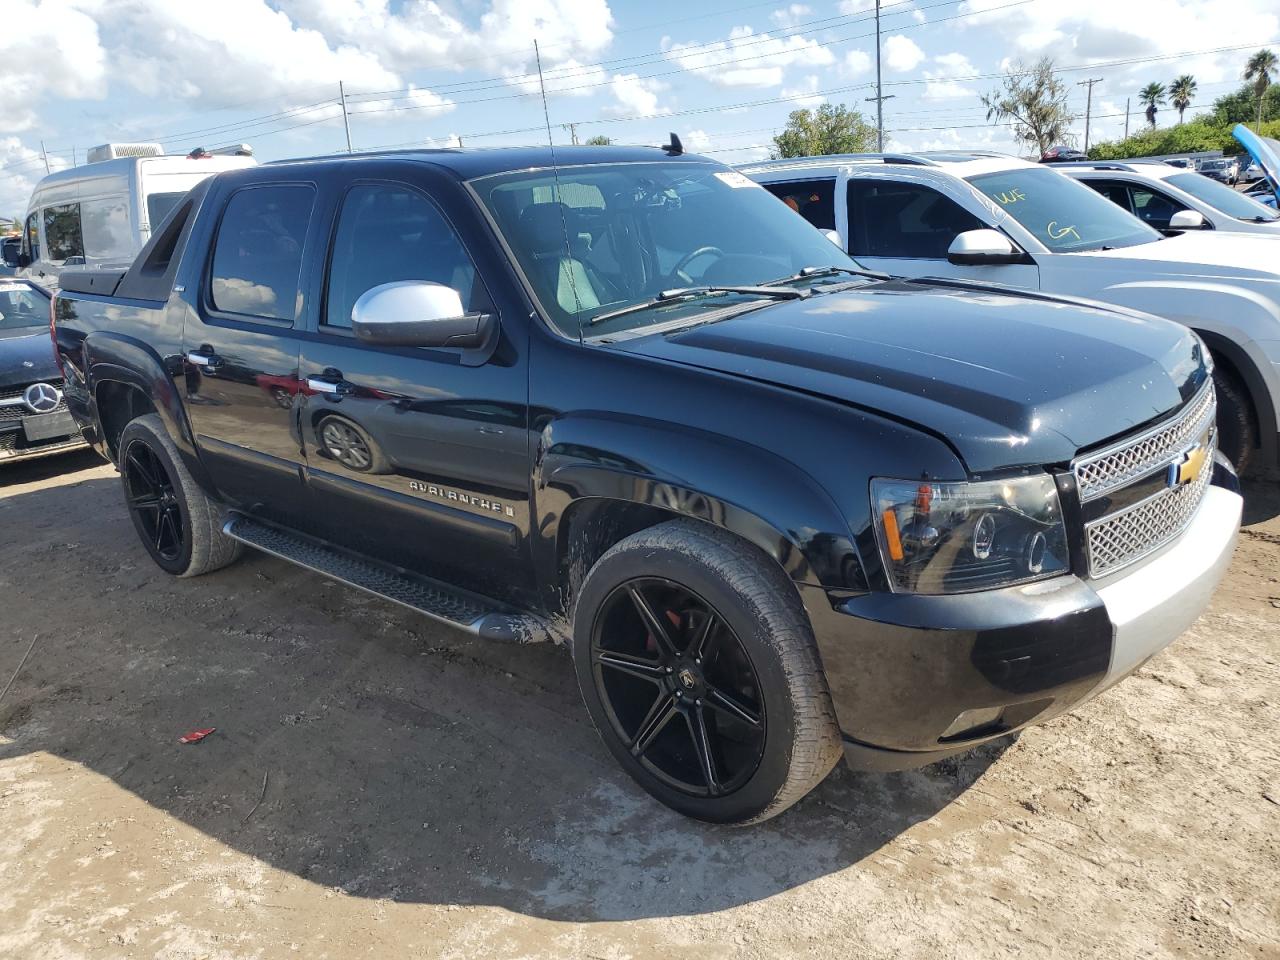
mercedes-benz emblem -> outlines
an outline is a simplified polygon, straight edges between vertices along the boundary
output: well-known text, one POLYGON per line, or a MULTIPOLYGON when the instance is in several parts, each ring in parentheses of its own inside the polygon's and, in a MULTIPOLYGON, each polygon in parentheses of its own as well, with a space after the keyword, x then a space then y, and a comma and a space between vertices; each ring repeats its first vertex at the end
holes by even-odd
POLYGON ((30 411, 37 413, 47 413, 53 411, 58 406, 60 395, 57 389, 48 383, 36 383, 28 387, 23 394, 23 401, 30 411))

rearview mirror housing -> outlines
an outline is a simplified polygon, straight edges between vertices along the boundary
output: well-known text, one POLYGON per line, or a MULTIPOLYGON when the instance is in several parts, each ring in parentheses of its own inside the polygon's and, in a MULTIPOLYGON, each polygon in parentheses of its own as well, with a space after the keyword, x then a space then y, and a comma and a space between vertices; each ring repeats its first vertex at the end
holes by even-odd
POLYGON ((1175 212, 1171 217, 1169 223, 1169 230, 1202 230, 1208 228, 1209 224, 1204 216, 1197 211, 1186 209, 1175 212))
POLYGON ((1025 256, 1006 235, 996 230, 984 228, 962 232, 955 237, 948 250, 948 262, 958 265, 993 265, 1021 263, 1025 256))
POLYGON ((444 285, 420 280, 407 280, 382 284, 367 291, 356 300, 351 313, 352 332, 359 341, 371 345, 462 349, 464 364, 475 365, 486 359, 496 339, 497 323, 493 313, 465 312, 459 291, 444 285))

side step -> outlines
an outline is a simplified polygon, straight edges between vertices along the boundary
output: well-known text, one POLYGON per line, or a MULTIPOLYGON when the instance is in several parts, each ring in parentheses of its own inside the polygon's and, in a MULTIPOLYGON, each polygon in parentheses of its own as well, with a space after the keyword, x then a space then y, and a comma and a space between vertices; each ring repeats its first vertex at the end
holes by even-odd
POLYGON ((224 535, 254 548, 472 633, 491 639, 522 643, 555 639, 554 633, 541 617, 504 608, 492 601, 422 576, 338 549, 319 540, 232 511, 223 527, 224 535))

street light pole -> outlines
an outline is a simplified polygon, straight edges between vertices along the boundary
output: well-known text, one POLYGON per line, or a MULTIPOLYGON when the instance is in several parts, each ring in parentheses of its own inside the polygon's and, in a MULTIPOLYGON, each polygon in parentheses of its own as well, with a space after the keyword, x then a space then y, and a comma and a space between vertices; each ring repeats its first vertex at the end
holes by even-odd
POLYGON ((1090 138, 1091 105, 1093 85, 1101 81, 1101 78, 1094 78, 1081 81, 1076 84, 1087 88, 1086 123, 1085 127, 1084 146, 1084 152, 1088 153, 1090 138))
POLYGON ((880 25, 880 0, 876 0, 875 7, 876 35, 876 96, 865 98, 866 102, 875 102, 877 106, 877 152, 884 153, 883 103, 886 99, 892 99, 894 95, 885 96, 882 92, 880 25))

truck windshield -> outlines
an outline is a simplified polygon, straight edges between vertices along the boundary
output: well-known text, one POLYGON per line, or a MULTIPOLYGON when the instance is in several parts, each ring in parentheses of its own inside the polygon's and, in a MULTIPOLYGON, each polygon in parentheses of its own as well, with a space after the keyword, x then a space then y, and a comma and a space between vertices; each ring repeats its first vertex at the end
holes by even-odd
POLYGON ((1031 233, 1050 251, 1064 253, 1127 247, 1161 239, 1161 234, 1089 187, 1056 171, 1044 169, 1016 169, 971 177, 970 183, 1031 233))
POLYGON ((496 222, 550 319, 566 335, 576 338, 597 315, 616 314, 594 326, 592 334, 610 334, 726 307, 726 296, 656 300, 663 292, 692 287, 753 286, 780 280, 809 267, 856 269, 857 265, 831 241, 767 191, 740 174, 719 165, 682 161, 596 164, 560 168, 558 180, 551 170, 520 171, 476 179, 471 185, 496 222), (653 310, 625 311, 625 307, 655 301, 653 310))
POLYGON ((1174 174, 1166 178, 1168 182, 1217 209, 1236 219, 1254 222, 1267 222, 1280 220, 1280 213, 1252 199, 1220 182, 1194 172, 1174 174))

